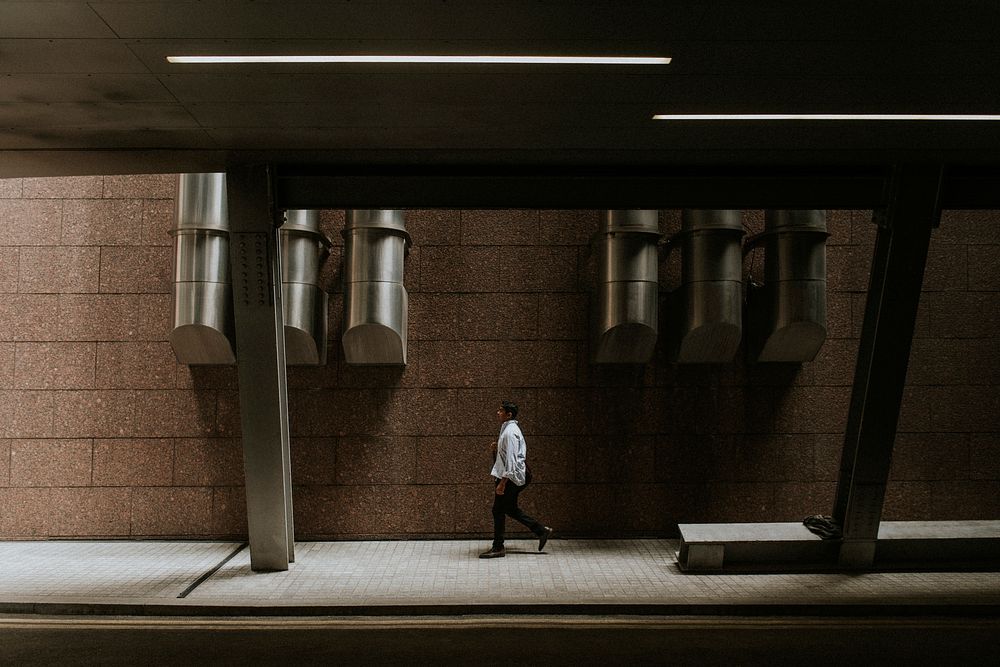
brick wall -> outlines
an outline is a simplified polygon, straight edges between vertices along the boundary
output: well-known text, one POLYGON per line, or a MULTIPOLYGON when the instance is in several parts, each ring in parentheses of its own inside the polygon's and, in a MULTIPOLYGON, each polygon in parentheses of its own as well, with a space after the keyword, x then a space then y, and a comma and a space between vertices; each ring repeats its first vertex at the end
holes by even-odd
MULTIPOLYGON (((331 352, 328 367, 289 369, 295 520, 298 537, 471 534, 489 531, 488 445, 495 437, 494 410, 501 397, 518 400, 537 483, 523 497, 526 508, 565 534, 669 534, 678 521, 792 520, 831 509, 875 229, 867 212, 830 212, 828 339, 816 361, 800 367, 677 368, 659 354, 646 368, 609 369, 588 364, 588 315, 594 263, 587 244, 598 222, 594 211, 409 211, 406 222, 415 242, 405 267, 411 312, 408 368, 348 368, 339 349, 342 309, 339 285, 342 214, 325 211, 322 221, 335 246, 324 268, 324 283, 331 292, 331 352)), ((173 177, 166 176, 0 180, 0 537, 95 536, 238 536, 246 531, 235 369, 178 366, 169 345, 173 177)), ((934 241, 887 506, 889 518, 996 518, 998 492, 997 317, 1000 221, 995 215, 948 214, 934 241)), ((661 284, 666 291, 678 285, 679 256, 662 265, 661 284)), ((664 232, 679 228, 676 211, 663 214, 664 232)), ((763 254, 748 258, 747 270, 762 274, 763 254)), ((760 229, 761 212, 747 212, 748 227, 760 229)))

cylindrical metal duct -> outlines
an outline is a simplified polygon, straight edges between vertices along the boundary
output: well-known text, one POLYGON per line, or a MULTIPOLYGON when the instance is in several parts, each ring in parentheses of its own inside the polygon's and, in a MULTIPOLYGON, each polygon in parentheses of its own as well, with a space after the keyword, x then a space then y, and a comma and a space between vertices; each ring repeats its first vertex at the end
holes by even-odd
POLYGON ((658 313, 657 244, 660 237, 657 210, 608 210, 603 213, 602 230, 594 239, 598 245, 599 267, 595 324, 594 363, 646 363, 651 359, 657 338, 658 313))
POLYGON ((762 362, 804 362, 813 360, 826 339, 826 261, 825 244, 827 234, 825 210, 768 210, 765 217, 765 230, 761 237, 765 250, 764 286, 756 289, 751 302, 754 334, 751 349, 757 351, 756 360, 762 362))
POLYGON ((680 287, 675 348, 676 361, 680 363, 727 363, 733 360, 738 350, 742 336, 742 264, 741 241, 743 234, 741 210, 689 210, 683 210, 680 237, 682 252, 682 283, 680 287))
POLYGON ((318 365, 327 363, 327 330, 328 296, 319 286, 320 261, 329 242, 319 230, 319 212, 315 210, 288 210, 285 215, 285 222, 279 231, 282 283, 282 304, 284 321, 285 353, 286 363, 292 365, 318 365))
POLYGON ((345 323, 342 341, 347 363, 353 364, 406 365, 408 296, 403 284, 405 254, 411 240, 405 229, 403 210, 348 210, 343 234, 345 239, 344 279, 345 287, 345 323))
POLYGON ((233 325, 234 327, 229 251, 229 241, 225 173, 180 174, 179 182, 176 224, 174 231, 174 293, 173 326, 169 339, 178 361, 185 364, 235 364, 233 325))

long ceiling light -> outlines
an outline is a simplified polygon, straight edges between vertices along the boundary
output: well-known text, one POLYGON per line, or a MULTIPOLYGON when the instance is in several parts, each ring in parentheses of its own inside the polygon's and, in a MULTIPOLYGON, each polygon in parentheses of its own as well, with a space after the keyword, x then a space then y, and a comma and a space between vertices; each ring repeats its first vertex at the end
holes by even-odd
POLYGON ((781 121, 785 120, 822 121, 1000 121, 1000 115, 983 114, 979 115, 969 114, 657 114, 652 117, 653 120, 678 121, 781 121))
POLYGON ((179 64, 234 64, 257 63, 421 63, 444 64, 532 64, 555 65, 563 64, 576 65, 663 65, 671 63, 670 57, 574 56, 483 55, 237 55, 197 56, 167 56, 167 62, 179 64))

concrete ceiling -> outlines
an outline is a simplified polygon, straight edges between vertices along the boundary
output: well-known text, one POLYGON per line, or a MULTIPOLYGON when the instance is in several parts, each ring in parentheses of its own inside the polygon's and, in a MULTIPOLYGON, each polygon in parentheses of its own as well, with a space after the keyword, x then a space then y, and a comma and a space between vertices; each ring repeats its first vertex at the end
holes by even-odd
POLYGON ((883 164, 914 159, 967 164, 1000 163, 1000 123, 676 123, 651 121, 653 113, 844 112, 893 113, 1000 113, 1000 3, 965 0, 849 3, 546 0, 434 1, 397 0, 298 2, 120 0, 116 1, 0 2, 0 176, 207 170, 250 159, 300 164, 655 165, 722 164, 883 164), (670 55, 674 63, 664 67, 353 65, 172 65, 167 54, 368 53, 603 55, 670 55))

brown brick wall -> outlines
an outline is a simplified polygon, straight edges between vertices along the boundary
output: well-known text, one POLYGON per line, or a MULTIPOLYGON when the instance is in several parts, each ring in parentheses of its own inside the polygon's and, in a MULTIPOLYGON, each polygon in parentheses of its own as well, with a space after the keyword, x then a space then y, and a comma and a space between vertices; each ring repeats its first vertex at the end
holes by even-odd
MULTIPOLYGON (((678 367, 667 362, 664 344, 646 368, 599 368, 588 363, 589 285, 596 269, 588 244, 598 222, 594 211, 409 211, 406 222, 415 242, 405 268, 410 297, 408 368, 348 368, 339 350, 343 299, 338 295, 343 213, 326 211, 321 218, 335 246, 322 274, 331 295, 331 347, 328 367, 289 369, 295 521, 298 537, 471 534, 490 530, 487 445, 496 438, 493 413, 500 398, 518 400, 537 483, 523 497, 525 507, 564 534, 668 534, 679 521, 794 520, 831 509, 874 236, 868 211, 837 211, 829 216, 828 339, 815 362, 798 367, 678 367)), ((178 366, 169 345, 173 177, 167 175, 0 180, 0 537, 101 536, 238 536, 246 532, 238 396, 234 368, 178 366)), ((1000 474, 998 443, 1000 215, 947 213, 932 246, 886 510, 888 518, 997 518, 1000 474)), ((679 282, 679 256, 661 264, 664 294, 679 282)), ((679 215, 663 212, 664 232, 677 231, 679 215)), ((748 257, 747 269, 762 275, 763 255, 748 257)), ((760 211, 749 211, 745 219, 753 231, 763 223, 760 211)))
POLYGON ((885 515, 891 519, 997 519, 1000 511, 1000 354, 1000 212, 945 211, 939 229, 933 234, 911 355, 899 433, 895 447, 885 515))

